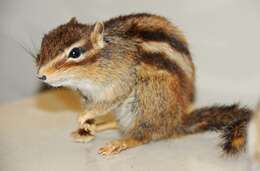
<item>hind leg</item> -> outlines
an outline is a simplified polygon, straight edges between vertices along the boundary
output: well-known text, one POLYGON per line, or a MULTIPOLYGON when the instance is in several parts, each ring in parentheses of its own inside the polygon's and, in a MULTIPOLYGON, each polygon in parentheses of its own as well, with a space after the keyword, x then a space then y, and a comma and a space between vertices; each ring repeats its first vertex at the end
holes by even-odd
POLYGON ((139 122, 139 120, 135 120, 133 126, 127 130, 125 130, 125 132, 123 135, 123 137, 117 140, 112 141, 108 143, 104 146, 100 148, 98 152, 99 154, 104 155, 116 154, 124 150, 141 145, 145 144, 150 142, 151 138, 151 137, 148 131, 144 126, 144 124, 139 122))

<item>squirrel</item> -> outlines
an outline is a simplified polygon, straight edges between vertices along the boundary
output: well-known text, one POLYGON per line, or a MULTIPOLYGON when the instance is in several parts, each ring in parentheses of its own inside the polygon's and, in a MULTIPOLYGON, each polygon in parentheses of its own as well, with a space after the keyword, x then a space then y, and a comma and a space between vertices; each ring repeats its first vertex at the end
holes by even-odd
POLYGON ((78 91, 81 95, 85 111, 78 117, 79 128, 71 134, 76 141, 87 142, 93 139, 97 132, 117 127, 121 133, 121 138, 113 141, 98 150, 101 155, 115 154, 127 149, 158 140, 169 138, 176 138, 186 135, 208 131, 218 131, 222 133, 222 150, 228 154, 236 154, 244 149, 246 143, 247 125, 251 117, 252 111, 246 107, 241 107, 237 104, 231 105, 216 105, 190 110, 194 100, 195 69, 186 39, 179 29, 164 17, 146 13, 138 13, 116 17, 103 22, 97 22, 93 24, 82 24, 74 17, 68 22, 50 31, 43 37, 40 50, 36 59, 38 70, 37 75, 39 79, 52 86, 57 87, 63 86, 78 91), (97 126, 96 118, 111 112, 115 115, 117 125, 105 122, 97 126))

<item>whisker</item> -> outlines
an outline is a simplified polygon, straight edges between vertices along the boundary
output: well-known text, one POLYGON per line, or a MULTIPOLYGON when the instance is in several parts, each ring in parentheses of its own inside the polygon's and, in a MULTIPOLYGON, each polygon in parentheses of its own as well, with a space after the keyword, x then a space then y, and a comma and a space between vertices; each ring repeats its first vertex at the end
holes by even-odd
POLYGON ((32 50, 28 48, 21 42, 13 38, 12 39, 15 43, 16 41, 16 44, 20 46, 26 53, 34 59, 35 62, 37 58, 37 54, 32 51, 32 50))
POLYGON ((35 43, 30 35, 30 40, 33 47, 34 54, 38 54, 36 53, 40 50, 37 48, 36 49, 35 43))
POLYGON ((17 42, 22 49, 33 58, 36 59, 37 57, 37 55, 31 50, 23 45, 22 43, 18 42, 17 42))

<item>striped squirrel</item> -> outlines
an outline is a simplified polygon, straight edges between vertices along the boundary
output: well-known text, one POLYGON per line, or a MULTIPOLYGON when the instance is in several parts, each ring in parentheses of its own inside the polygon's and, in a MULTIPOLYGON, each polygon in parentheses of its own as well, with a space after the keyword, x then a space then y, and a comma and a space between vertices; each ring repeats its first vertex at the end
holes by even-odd
POLYGON ((234 154, 244 149, 246 141, 246 127, 252 113, 250 109, 236 105, 213 106, 190 110, 194 97, 195 68, 191 56, 186 39, 179 29, 162 16, 144 13, 116 17, 104 22, 97 22, 93 24, 83 24, 72 18, 68 23, 61 25, 47 33, 43 38, 40 51, 36 59, 38 70, 38 78, 46 83, 56 87, 63 86, 79 91, 84 102, 85 112, 79 116, 79 128, 72 135, 76 141, 86 142, 92 140, 98 131, 114 128, 114 124, 105 123, 99 127, 96 123, 95 117, 111 112, 115 115, 121 135, 120 139, 111 142, 99 149, 99 153, 105 155, 114 154, 126 149, 148 143, 150 141, 182 136, 207 131, 221 131, 223 140, 222 147, 227 154, 234 154))

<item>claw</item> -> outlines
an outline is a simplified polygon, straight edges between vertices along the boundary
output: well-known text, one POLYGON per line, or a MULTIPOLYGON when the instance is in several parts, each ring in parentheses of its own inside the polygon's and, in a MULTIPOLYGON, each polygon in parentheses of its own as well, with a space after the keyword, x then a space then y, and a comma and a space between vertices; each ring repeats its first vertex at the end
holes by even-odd
POLYGON ((105 146, 100 148, 98 152, 99 154, 104 155, 117 154, 123 150, 124 150, 128 148, 126 144, 123 142, 119 140, 118 141, 114 141, 110 143, 105 146))

